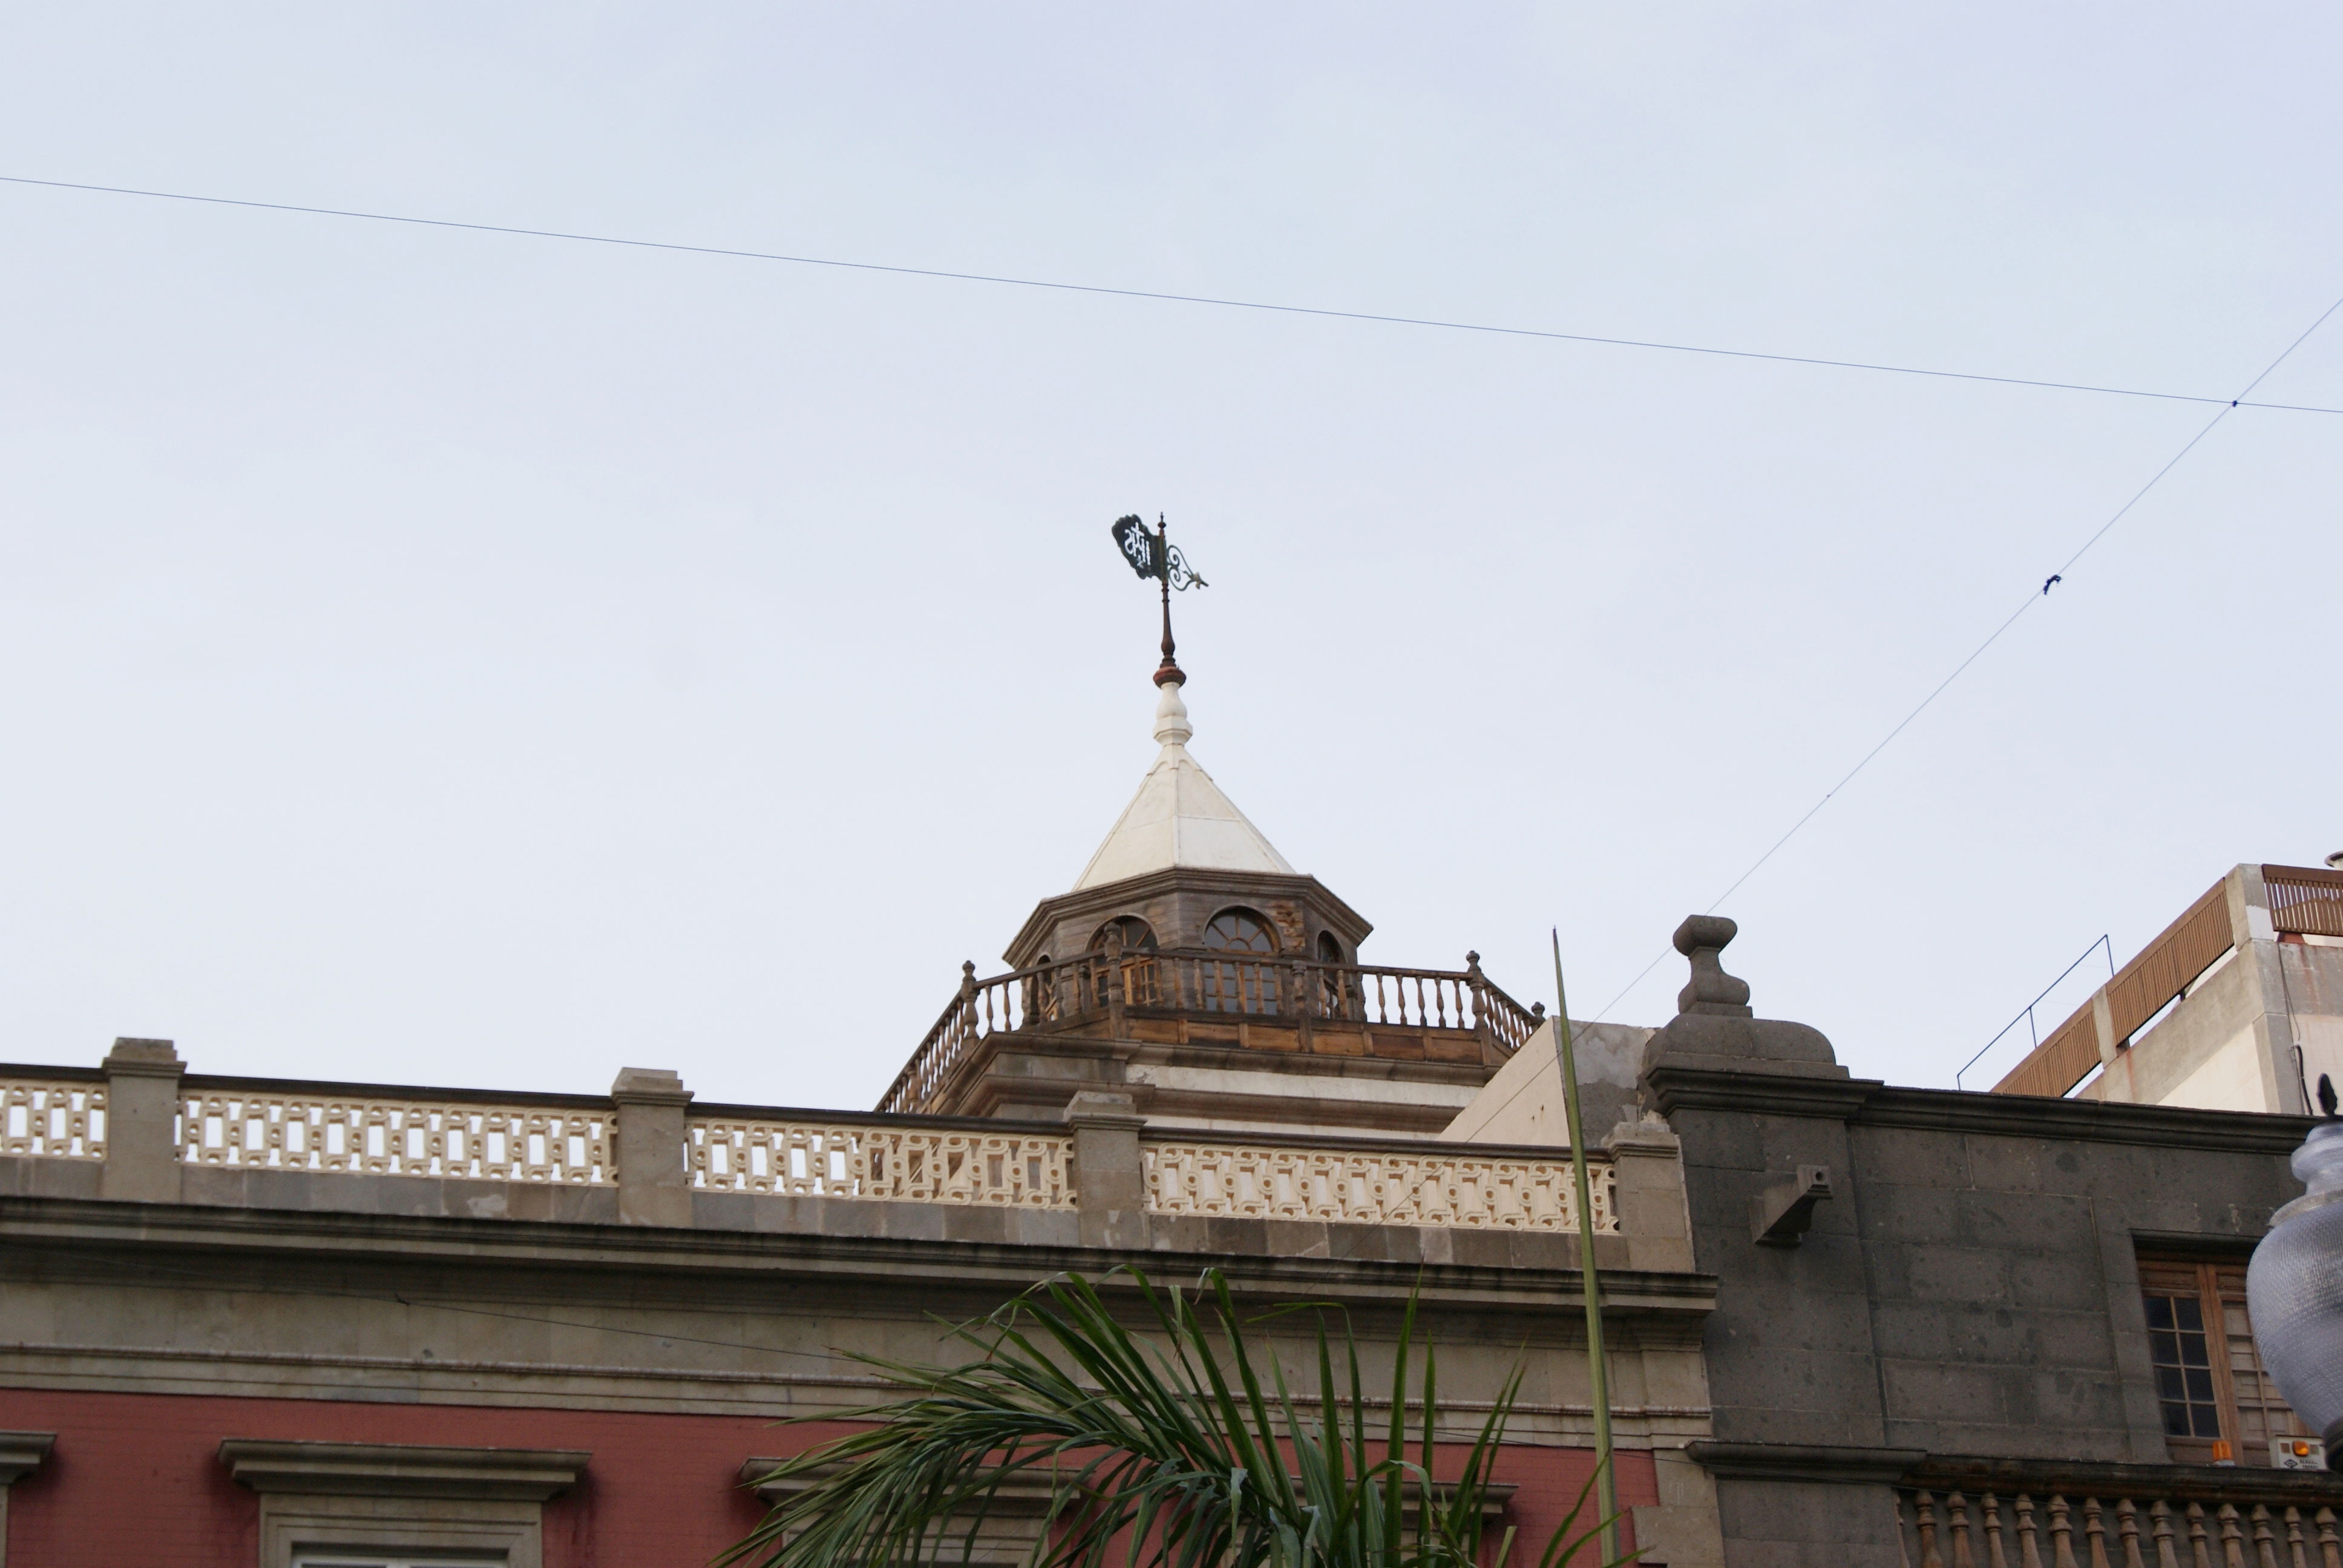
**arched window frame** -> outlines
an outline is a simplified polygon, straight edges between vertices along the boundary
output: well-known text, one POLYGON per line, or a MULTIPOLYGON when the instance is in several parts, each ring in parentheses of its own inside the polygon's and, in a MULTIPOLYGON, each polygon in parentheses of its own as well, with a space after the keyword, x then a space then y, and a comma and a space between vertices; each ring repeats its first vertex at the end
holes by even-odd
POLYGON ((1202 946, 1212 956, 1199 965, 1199 1000, 1204 1010, 1274 1015, 1281 1010, 1280 972, 1274 959, 1280 943, 1275 927, 1262 912, 1247 906, 1229 906, 1216 912, 1207 923, 1202 946), (1231 945, 1245 926, 1267 947, 1231 945))

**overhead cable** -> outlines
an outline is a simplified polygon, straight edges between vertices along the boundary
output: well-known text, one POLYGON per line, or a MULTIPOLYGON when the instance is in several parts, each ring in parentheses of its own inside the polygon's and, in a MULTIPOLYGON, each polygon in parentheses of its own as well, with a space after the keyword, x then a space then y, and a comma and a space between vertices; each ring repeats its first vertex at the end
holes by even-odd
MULTIPOLYGON (((2339 297, 2284 348, 2235 398, 2223 400, 2223 407, 2046 578, 2039 590, 2030 585, 2013 610, 1938 683, 1702 912, 1714 913, 1744 885, 2021 618, 2067 573, 2237 407, 2254 407, 2246 398, 2343 306, 2339 297)), ((1594 1016, 1599 1017, 1618 1005, 1673 950, 1663 949, 1594 1016)))
POLYGON ((2343 407, 2259 402, 2139 388, 1506 326, 1502 325, 909 266, 320 206, 0 175, 0 183, 31 186, 669 252, 1160 302, 1801 366, 2178 402, 2331 415, 2343 413, 2343 407))

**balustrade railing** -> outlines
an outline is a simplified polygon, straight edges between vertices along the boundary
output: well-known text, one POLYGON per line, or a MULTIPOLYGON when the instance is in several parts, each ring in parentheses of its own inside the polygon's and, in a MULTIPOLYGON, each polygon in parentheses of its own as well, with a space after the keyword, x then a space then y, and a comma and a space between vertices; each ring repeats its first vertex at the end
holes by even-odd
POLYGON ((106 1086, 101 1082, 10 1079, 0 1081, 0 1154, 101 1161, 106 1155, 106 1086))
POLYGON ((2258 1483, 2252 1471, 2240 1471, 2237 1481, 2194 1487, 2122 1486, 2016 1493, 1907 1488, 1898 1493, 1898 1514, 1907 1561, 1920 1568, 2343 1568, 2343 1550, 2335 1507, 2314 1497, 2288 1497, 2280 1487, 2258 1483))
POLYGON ((1168 950, 1113 955, 1094 952, 978 981, 972 964, 964 964, 960 992, 944 1010, 877 1108, 884 1113, 912 1113, 922 1110, 975 1044, 992 1034, 1132 1012, 1202 1013, 1292 1023, 1325 1022, 1474 1032, 1507 1054, 1518 1050, 1541 1021, 1542 1010, 1526 1010, 1482 975, 1475 953, 1463 972, 1413 970, 1200 950, 1168 950))
POLYGON ((1062 1133, 924 1129, 694 1114, 687 1132, 690 1183, 703 1190, 860 1199, 1064 1209, 1075 1206, 1071 1137, 1062 1133))
MULTIPOLYGON (((1147 1140, 1142 1146, 1148 1209, 1159 1213, 1349 1221, 1373 1224, 1575 1231, 1580 1230, 1571 1162, 1562 1160, 1476 1156, 1450 1151, 1363 1150, 1186 1139, 1147 1140)), ((1618 1233, 1614 1169, 1605 1161, 1590 1166, 1590 1190, 1595 1233, 1618 1233)))
POLYGON ((558 1184, 605 1185, 617 1182, 615 1122, 612 1112, 595 1109, 444 1102, 362 1094, 226 1090, 187 1093, 182 1104, 177 1137, 183 1161, 189 1165, 299 1171, 428 1176, 558 1184))
POLYGON ((2262 869, 2266 894, 2274 930, 2283 933, 2298 933, 2343 938, 2343 869, 2263 865, 2262 869))

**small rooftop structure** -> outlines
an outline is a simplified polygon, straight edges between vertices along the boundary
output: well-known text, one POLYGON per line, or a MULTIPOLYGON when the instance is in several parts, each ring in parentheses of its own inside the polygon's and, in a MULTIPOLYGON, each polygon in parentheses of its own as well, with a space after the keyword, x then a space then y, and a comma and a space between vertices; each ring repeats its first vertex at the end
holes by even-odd
POLYGON ((981 980, 967 962, 959 989, 880 1101, 881 1112, 1057 1121, 1079 1093, 1127 1092, 1150 1125, 1322 1134, 1432 1136, 1442 1132, 1539 1026, 1543 1007, 1523 1008, 1485 979, 1473 952, 1458 970, 1363 966, 1357 949, 1373 927, 1314 877, 1297 872, 1186 750, 1193 733, 1167 628, 1152 729, 1161 750, 1132 799, 1069 892, 1041 900, 1003 952, 1011 972, 981 980))
POLYGON ((2048 1096, 2078 1095, 2091 1100, 2298 1115, 2311 1114, 2308 1087, 2324 1072, 2343 1080, 2343 869, 2247 864, 2236 866, 2126 965, 1996 1085, 1995 1092, 2048 1096))

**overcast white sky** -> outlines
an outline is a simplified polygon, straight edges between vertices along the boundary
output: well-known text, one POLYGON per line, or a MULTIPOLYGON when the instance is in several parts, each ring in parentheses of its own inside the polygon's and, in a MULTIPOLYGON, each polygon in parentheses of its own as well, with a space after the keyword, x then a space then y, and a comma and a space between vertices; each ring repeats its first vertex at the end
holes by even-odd
MULTIPOLYGON (((984 286, 0 185, 0 1060, 93 1063, 116 1034, 172 1036, 197 1070, 598 1091, 622 1064, 675 1067, 705 1099, 860 1107, 876 1099, 974 958, 986 974, 1034 900, 1067 889, 1149 763, 1155 605, 1107 541, 1115 515, 1161 510, 1211 587, 1178 606, 1196 755, 1279 847, 1377 923, 1368 960, 1454 968, 1470 947, 1517 997, 1552 1000, 1544 932, 1560 924, 1577 1010, 1598 1010, 2207 420, 2202 407, 984 286)), ((0 13, 0 173, 2231 397, 2343 292, 2341 18, 2331 6, 13 6, 0 13)), ((1937 1084, 2102 931, 2126 958, 2237 860, 2312 863, 2343 844, 2335 673, 2343 417, 2239 409, 1726 906, 1759 1012, 1818 1025, 1857 1074, 1937 1084)), ((2343 315, 2259 395, 2343 406, 2343 315)), ((1604 1015, 1660 1022, 1683 976, 1673 954, 1604 1015)))

